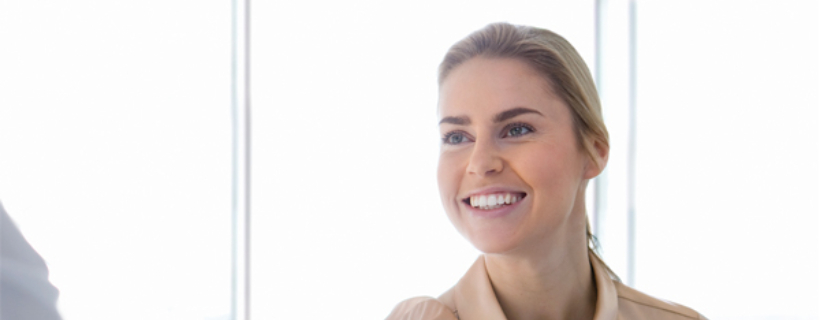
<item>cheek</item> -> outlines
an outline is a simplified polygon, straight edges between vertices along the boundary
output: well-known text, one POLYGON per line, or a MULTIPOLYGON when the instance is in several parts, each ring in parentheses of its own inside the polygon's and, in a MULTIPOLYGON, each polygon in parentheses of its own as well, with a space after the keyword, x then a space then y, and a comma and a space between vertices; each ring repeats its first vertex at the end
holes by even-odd
POLYGON ((439 191, 441 199, 445 209, 449 214, 453 211, 455 204, 453 200, 457 194, 464 170, 460 166, 460 162, 455 155, 448 153, 442 153, 439 158, 437 176, 439 191))
POLYGON ((576 191, 582 178, 582 163, 574 149, 557 146, 549 146, 542 148, 535 148, 536 152, 531 152, 526 156, 519 156, 517 172, 536 192, 536 200, 540 206, 557 206, 564 207, 573 202, 576 191))

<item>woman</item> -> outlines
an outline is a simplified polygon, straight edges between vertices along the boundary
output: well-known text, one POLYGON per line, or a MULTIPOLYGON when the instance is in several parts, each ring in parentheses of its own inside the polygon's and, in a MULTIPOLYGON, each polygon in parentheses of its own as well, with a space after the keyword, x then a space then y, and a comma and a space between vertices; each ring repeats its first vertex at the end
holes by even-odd
POLYGON ((396 307, 387 319, 445 319, 449 320, 502 319, 581 319, 585 320, 644 319, 703 319, 701 315, 689 308, 656 299, 623 285, 593 251, 584 198, 588 181, 601 173, 607 163, 609 146, 596 89, 587 67, 573 47, 563 38, 547 30, 497 23, 475 32, 450 48, 439 68, 439 109, 442 140, 438 173, 438 180, 442 201, 449 218, 459 232, 483 253, 457 284, 438 298, 421 297, 405 300, 396 307))

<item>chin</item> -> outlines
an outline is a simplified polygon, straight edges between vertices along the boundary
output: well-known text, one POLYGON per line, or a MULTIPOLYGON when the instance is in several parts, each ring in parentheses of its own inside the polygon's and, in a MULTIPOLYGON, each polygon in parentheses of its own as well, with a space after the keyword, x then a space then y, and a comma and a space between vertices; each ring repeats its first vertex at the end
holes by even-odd
POLYGON ((521 245, 532 231, 527 228, 525 216, 520 214, 507 215, 506 217, 491 219, 476 219, 464 212, 459 212, 457 215, 447 215, 453 224, 462 236, 472 244, 475 248, 484 253, 491 254, 498 254, 512 251, 521 245))
POLYGON ((511 251, 518 246, 520 242, 515 235, 515 233, 501 230, 483 230, 481 231, 474 231, 469 234, 465 234, 465 236, 475 248, 484 253, 489 254, 499 254, 511 251))

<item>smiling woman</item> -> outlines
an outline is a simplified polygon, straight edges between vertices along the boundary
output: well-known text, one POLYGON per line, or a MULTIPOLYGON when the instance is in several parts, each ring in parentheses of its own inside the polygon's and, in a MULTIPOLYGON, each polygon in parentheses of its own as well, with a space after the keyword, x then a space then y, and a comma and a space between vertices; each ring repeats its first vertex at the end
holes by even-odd
POLYGON ((442 142, 439 159, 438 180, 441 199, 448 217, 458 231, 483 253, 458 283, 438 298, 421 297, 405 300, 396 307, 388 319, 647 319, 699 319, 704 317, 691 309, 656 299, 623 285, 595 253, 585 209, 585 191, 589 180, 600 174, 606 165, 609 152, 608 134, 602 119, 600 103, 589 71, 577 52, 563 37, 546 30, 500 23, 490 25, 455 44, 448 52, 439 69, 439 108, 442 142))
MULTIPOLYGON (((601 171, 578 147, 569 110, 561 100, 545 90, 546 82, 524 62, 515 59, 479 57, 466 62, 452 73, 441 89, 441 111, 443 115, 452 114, 467 120, 460 124, 444 122, 440 126, 444 136, 439 165, 439 186, 445 208, 456 228, 480 250, 486 253, 518 251, 528 244, 538 243, 556 235, 558 225, 569 223, 583 230, 585 227, 582 184, 601 171), (507 193, 522 200, 517 202, 500 206, 496 205, 498 195, 506 198, 507 193), (476 206, 466 205, 462 199, 478 199, 476 206)), ((605 143, 600 143, 600 158, 606 158, 605 143)), ((527 248, 541 251, 546 248, 527 248)))

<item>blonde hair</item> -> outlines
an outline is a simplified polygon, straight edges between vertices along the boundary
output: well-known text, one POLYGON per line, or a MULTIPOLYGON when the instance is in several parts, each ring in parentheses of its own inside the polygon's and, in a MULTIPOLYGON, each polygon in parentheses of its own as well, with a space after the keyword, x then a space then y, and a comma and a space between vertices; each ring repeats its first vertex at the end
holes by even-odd
MULTIPOLYGON (((584 149, 597 166, 603 165, 600 155, 596 152, 595 143, 600 143, 608 149, 609 145, 608 132, 604 123, 598 93, 588 68, 582 58, 566 39, 548 30, 525 26, 514 25, 507 23, 493 23, 475 32, 453 45, 448 51, 439 67, 438 82, 440 86, 454 68, 475 57, 500 58, 509 58, 518 59, 525 62, 542 74, 551 86, 549 89, 566 103, 572 111, 575 134, 580 147, 584 149)), ((598 243, 591 231, 588 216, 586 233, 589 251, 600 260, 596 252, 598 243)), ((616 275, 607 267, 609 273, 617 279, 616 275)))

